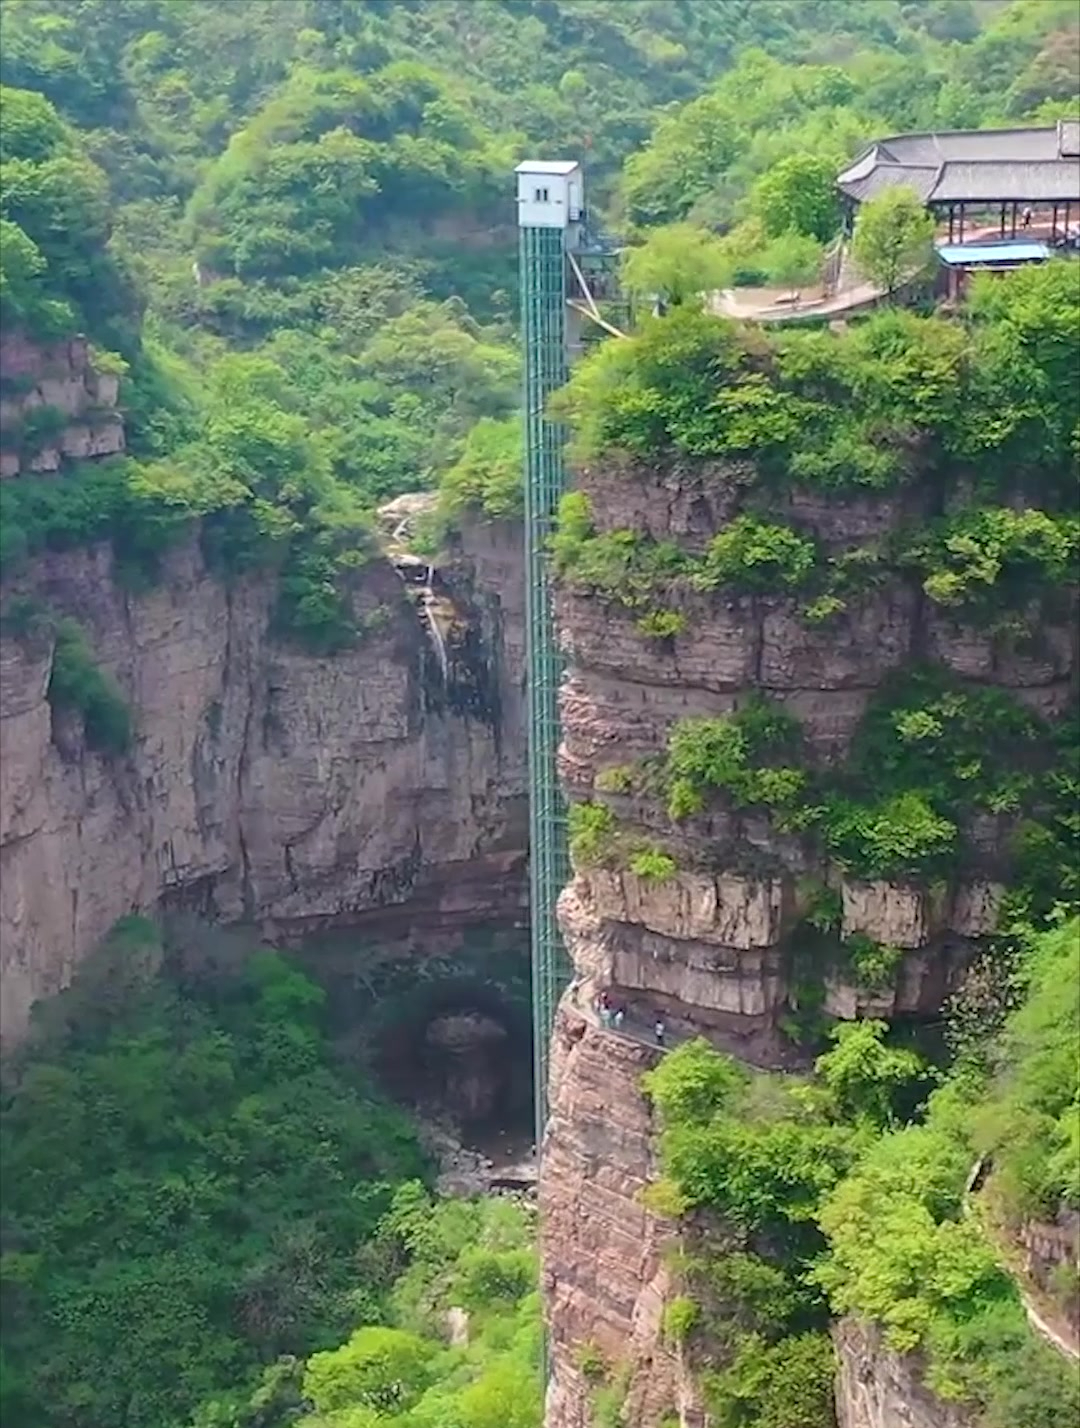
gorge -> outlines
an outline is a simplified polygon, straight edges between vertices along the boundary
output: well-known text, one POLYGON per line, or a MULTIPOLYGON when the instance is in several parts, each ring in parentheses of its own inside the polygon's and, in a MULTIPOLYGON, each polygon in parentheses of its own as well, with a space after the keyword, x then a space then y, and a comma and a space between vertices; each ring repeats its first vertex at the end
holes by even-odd
MULTIPOLYGON (((874 310, 816 321, 810 286, 855 261, 834 177, 882 134, 1072 132, 1078 31, 1068 0, 827 0, 653 6, 645 0, 191 1, 0 0, 0 1322, 0 1417, 12 1428, 1067 1428, 1080 1410, 1080 1090, 1077 453, 1080 331, 1076 260, 1066 252, 965 285, 879 284, 874 310), (542 1136, 532 1145, 534 1028, 546 1019, 530 958, 529 604, 529 548, 550 570, 558 654, 558 770, 571 866, 557 897, 560 963, 542 1136), (513 164, 531 154, 585 158, 589 250, 551 280, 574 294, 571 379, 544 408, 520 388, 530 292, 511 250, 513 164), (566 489, 549 528, 522 496, 538 428, 566 448, 566 489), (783 307, 767 327, 717 313, 783 307)), ((928 271, 936 235, 917 194, 900 214, 928 271)))

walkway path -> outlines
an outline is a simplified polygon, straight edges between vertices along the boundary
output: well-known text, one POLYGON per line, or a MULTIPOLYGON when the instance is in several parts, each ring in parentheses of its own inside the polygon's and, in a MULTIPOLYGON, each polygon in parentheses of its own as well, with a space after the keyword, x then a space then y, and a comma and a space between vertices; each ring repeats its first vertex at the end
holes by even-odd
POLYGON ((629 1007, 617 997, 612 1000, 613 1008, 623 1007, 624 1017, 621 1026, 616 1026, 613 1021, 605 1022, 600 1015, 597 1004, 597 994, 590 981, 580 981, 572 984, 570 990, 571 999, 576 1009, 594 1025, 627 1041, 646 1046, 663 1053, 693 1038, 689 1033, 672 1030, 666 1018, 664 1042, 658 1042, 655 1033, 655 1018, 649 1019, 634 1014, 629 1007))
POLYGON ((980 1158, 972 1168, 962 1203, 962 1214, 975 1220, 982 1233, 995 1252, 1000 1265, 1014 1282, 1030 1325, 1038 1334, 1060 1354, 1074 1362, 1080 1363, 1080 1345, 1068 1338, 1047 1322, 1024 1286, 1022 1275, 1016 1269, 982 1214, 975 1198, 977 1189, 985 1180, 985 1171, 989 1163, 980 1158))
POLYGON ((882 298, 885 290, 870 283, 862 283, 846 290, 838 292, 827 298, 803 301, 796 305, 782 300, 765 305, 749 305, 739 302, 736 290, 727 289, 711 294, 709 307, 714 314, 746 321, 768 322, 789 321, 801 318, 838 316, 873 304, 882 298))

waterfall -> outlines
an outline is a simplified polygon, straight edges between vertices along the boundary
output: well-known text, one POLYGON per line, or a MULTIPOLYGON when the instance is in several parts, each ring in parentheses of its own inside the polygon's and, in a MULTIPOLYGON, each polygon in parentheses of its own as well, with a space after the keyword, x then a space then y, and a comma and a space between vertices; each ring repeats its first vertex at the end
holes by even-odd
POLYGON ((435 615, 434 607, 436 598, 433 589, 433 581, 434 571, 432 566, 428 565, 425 585, 421 596, 421 608, 433 641, 444 683, 448 682, 449 674, 448 657, 444 638, 435 615))

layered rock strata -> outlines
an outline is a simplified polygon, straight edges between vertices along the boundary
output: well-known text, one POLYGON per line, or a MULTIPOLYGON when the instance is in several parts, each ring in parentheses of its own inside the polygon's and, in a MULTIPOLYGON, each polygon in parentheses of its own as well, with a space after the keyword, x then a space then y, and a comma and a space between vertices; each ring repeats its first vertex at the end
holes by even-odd
MULTIPOLYGON (((838 935, 864 937, 895 950, 896 965, 884 986, 856 986, 842 966, 821 968, 825 1010, 838 1017, 936 1014, 975 944, 991 931, 1007 873, 1012 823, 988 814, 967 825, 965 873, 946 887, 860 881, 842 873, 806 838, 780 832, 765 814, 715 804, 675 825, 661 802, 619 773, 662 752, 677 720, 727 715, 762 693, 799 719, 808 762, 824 769, 843 760, 875 690, 904 667, 931 662, 977 686, 1000 687, 1042 716, 1060 716, 1075 693, 1075 623, 1042 624, 1037 638, 1020 648, 937 610, 910 575, 894 572, 856 596, 822 628, 802 619, 796 596, 705 593, 673 584, 657 591, 657 605, 684 616, 679 633, 662 640, 641 633, 638 611, 566 579, 558 595, 558 619, 568 664, 562 699, 561 773, 569 798, 605 804, 622 826, 660 843, 673 854, 679 871, 658 883, 633 875, 624 862, 581 868, 560 903, 561 925, 576 972, 647 1016, 661 1010, 675 1028, 701 1032, 746 1063, 782 1069, 799 1061, 781 1027, 798 1005, 808 887, 830 888, 840 907, 838 935)), ((633 1428, 655 1428, 675 1402, 675 1372, 658 1327, 665 1282, 657 1270, 668 1231, 639 1204, 638 1194, 653 1173, 652 1126, 639 1086, 640 1056, 599 1026, 585 1025, 568 998, 559 1012, 549 1090, 552 1106, 540 1192, 553 1372, 545 1428, 581 1428, 590 1422, 590 1396, 576 1358, 583 1342, 602 1339, 628 1376, 633 1428)), ((669 465, 661 469, 614 463, 580 474, 598 533, 630 529, 697 553, 754 498, 753 471, 737 466, 669 465)), ((839 499, 794 491, 770 493, 765 519, 783 519, 814 539, 826 556, 880 541, 912 519, 940 512, 940 493, 913 489, 900 497, 839 499)), ((895 1365, 888 1383, 856 1392, 859 1370, 844 1370, 845 1428, 888 1428, 901 1422, 960 1428, 946 1417, 890 1417, 906 1365, 895 1365)), ((693 1423, 692 1403, 682 1392, 682 1424, 693 1423)))
POLYGON ((374 557, 357 578, 353 604, 364 635, 358 646, 333 658, 314 657, 272 636, 275 579, 263 574, 224 584, 207 570, 195 538, 167 555, 158 584, 142 594, 125 591, 108 545, 46 557, 4 590, 5 600, 26 596, 55 615, 78 618, 98 666, 115 680, 131 711, 134 734, 127 753, 107 756, 88 747, 80 716, 54 710, 47 699, 54 647, 51 638, 0 638, 0 936, 3 1040, 9 1045, 25 1028, 32 1003, 67 984, 78 962, 120 916, 167 903, 227 920, 252 920, 276 940, 324 927, 364 923, 376 932, 381 918, 420 908, 433 922, 522 916, 525 770, 521 740, 521 568, 513 535, 495 526, 467 533, 445 581, 460 635, 444 677, 415 605, 389 562, 374 557))
POLYGON ((15 330, 0 334, 0 480, 21 474, 57 472, 65 460, 95 458, 116 454, 124 450, 124 426, 118 409, 119 376, 95 369, 88 342, 80 336, 42 346, 27 340, 15 330))

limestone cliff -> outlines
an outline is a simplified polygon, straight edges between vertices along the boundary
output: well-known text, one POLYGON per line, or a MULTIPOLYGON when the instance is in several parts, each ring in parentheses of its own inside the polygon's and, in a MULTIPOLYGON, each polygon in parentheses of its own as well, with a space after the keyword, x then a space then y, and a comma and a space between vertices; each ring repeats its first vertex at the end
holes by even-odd
POLYGON ((974 1428, 973 1420, 953 1406, 945 1404, 926 1390, 919 1379, 917 1362, 886 1350, 874 1328, 853 1321, 844 1321, 835 1329, 834 1336, 838 1367, 836 1393, 838 1428, 974 1428))
POLYGON ((124 589, 109 546, 45 556, 4 588, 4 597, 28 596, 55 615, 78 617, 99 667, 113 676, 133 712, 134 737, 128 753, 109 757, 88 748, 79 717, 53 711, 47 697, 53 652, 52 639, 5 637, 0 642, 0 934, 4 1041, 19 1037, 34 1001, 65 986, 79 960, 119 916, 168 902, 228 920, 256 920, 272 938, 324 927, 423 914, 433 931, 440 921, 520 913, 522 904, 524 757, 521 738, 522 586, 517 535, 496 525, 467 531, 443 581, 448 666, 444 676, 415 601, 390 563, 375 557, 357 576, 353 603, 365 636, 355 648, 333 658, 315 658, 271 635, 274 577, 256 574, 226 586, 206 568, 196 538, 168 553, 156 586, 136 595, 124 589))
POLYGON ((124 451, 124 425, 118 409, 119 376, 95 368, 87 340, 78 336, 44 345, 28 342, 21 333, 13 330, 0 334, 0 480, 24 473, 56 472, 65 459, 97 458, 124 451))
MULTIPOLYGON (((744 1062, 780 1068, 799 1060, 783 1024, 797 1003, 807 885, 830 887, 838 905, 838 937, 862 934, 897 951, 897 963, 884 985, 860 987, 840 967, 824 973, 824 1008, 835 1016, 935 1013, 977 940, 991 932, 1007 869, 1011 820, 986 814, 964 829, 970 851, 953 881, 933 887, 861 880, 843 873, 806 837, 780 832, 765 812, 713 805, 675 824, 653 792, 621 776, 620 769, 660 754, 676 721, 691 716, 725 716, 760 692, 797 717, 811 763, 825 770, 843 760, 872 696, 892 672, 930 661, 977 686, 1001 688, 1038 713, 1054 717, 1068 705, 1075 675, 1075 633, 1067 623, 1044 625, 1035 641, 1021 647, 939 611, 910 576, 894 572, 856 596, 822 628, 802 617, 796 596, 705 593, 674 581, 658 591, 658 604, 681 615, 676 633, 660 639, 642 632, 635 609, 568 576, 561 583, 557 612, 568 665, 563 692, 561 769, 568 796, 610 808, 622 826, 662 841, 679 870, 663 880, 638 876, 616 860, 582 866, 560 903, 562 930, 578 976, 647 1016, 662 1010, 672 1028, 703 1032, 744 1062)), ((672 1231, 640 1205, 639 1192, 654 1171, 652 1125, 638 1084, 648 1056, 582 1016, 571 992, 558 1013, 550 1086, 551 1112, 541 1178, 544 1268, 553 1369, 545 1428, 584 1428, 591 1423, 591 1388, 580 1366, 581 1345, 594 1342, 626 1378, 626 1424, 651 1428, 673 1413, 688 1428, 698 1411, 659 1329, 666 1284, 662 1253, 672 1231)), ((751 474, 734 465, 672 464, 663 469, 615 462, 579 474, 597 533, 629 529, 696 553, 755 498, 751 474)), ((832 554, 887 537, 906 522, 940 508, 940 494, 916 488, 903 497, 825 499, 795 490, 769 493, 768 519, 784 519, 832 554)), ((900 1421, 955 1428, 947 1416, 902 1419, 889 1409, 908 1366, 876 1367, 886 1378, 862 1387, 859 1353, 847 1345, 841 1389, 845 1428, 882 1428, 900 1421)))

